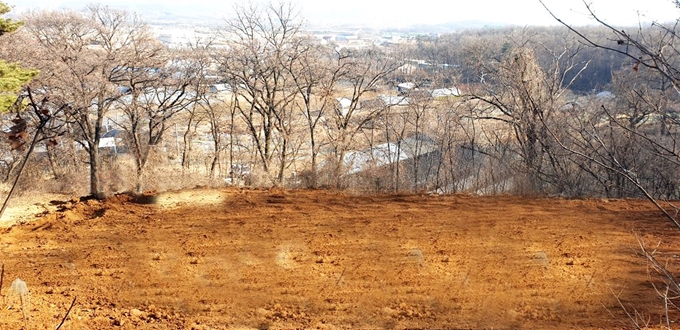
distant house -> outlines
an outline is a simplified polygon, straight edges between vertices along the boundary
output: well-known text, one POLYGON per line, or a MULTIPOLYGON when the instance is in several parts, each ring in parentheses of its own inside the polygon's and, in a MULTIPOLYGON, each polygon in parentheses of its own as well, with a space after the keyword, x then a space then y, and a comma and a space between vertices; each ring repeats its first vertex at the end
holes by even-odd
POLYGON ((615 98, 615 96, 612 92, 608 91, 604 91, 597 93, 595 96, 596 99, 602 101, 611 100, 615 98))
POLYGON ((112 129, 102 134, 100 140, 98 148, 110 154, 126 153, 128 148, 127 147, 126 134, 127 134, 124 130, 118 129, 112 129))
POLYGON ((348 98, 336 98, 337 102, 337 106, 338 108, 341 112, 343 116, 346 116, 349 111, 350 108, 352 103, 352 100, 348 98))
POLYGON ((453 88, 449 88, 435 89, 431 91, 431 95, 433 98, 437 98, 451 96, 460 96, 461 93, 459 89, 455 87, 451 87, 453 88))
POLYGON ((403 96, 394 96, 382 95, 381 94, 380 99, 386 107, 387 106, 405 106, 409 105, 409 100, 407 97, 403 96))
POLYGON ((401 94, 406 94, 412 90, 416 88, 416 84, 412 82, 405 82, 397 85, 397 91, 401 94))
POLYGON ((417 175, 418 182, 426 182, 429 176, 436 172, 433 170, 441 156, 441 152, 439 146, 430 138, 423 134, 417 134, 397 141, 384 143, 362 150, 348 152, 343 159, 344 164, 348 170, 347 175, 358 176, 367 171, 373 170, 382 171, 390 171, 390 165, 399 164, 402 170, 398 174, 412 179, 417 175))
POLYGON ((120 86, 119 85, 118 90, 121 94, 127 95, 131 93, 132 89, 130 87, 126 86, 120 86))
MULTIPOLYGON (((164 105, 167 110, 175 110, 181 108, 188 108, 194 106, 195 103, 196 93, 192 91, 188 91, 180 89, 175 90, 160 88, 149 88, 136 96, 138 105, 139 104, 147 106, 154 105, 164 105)), ((130 94, 127 94, 117 100, 120 105, 124 107, 132 104, 134 95, 130 94)))
POLYGON ((221 84, 212 84, 209 89, 211 93, 231 93, 232 91, 232 89, 230 85, 223 83, 221 84))
POLYGON ((401 150, 396 143, 384 143, 365 150, 348 152, 344 158, 344 163, 348 170, 347 174, 354 174, 359 173, 368 169, 373 165, 376 167, 381 167, 398 161, 405 160, 409 158, 404 151, 401 150))
POLYGON ((404 75, 411 75, 418 71, 419 69, 420 68, 416 65, 409 63, 405 63, 397 69, 397 73, 398 72, 404 75))

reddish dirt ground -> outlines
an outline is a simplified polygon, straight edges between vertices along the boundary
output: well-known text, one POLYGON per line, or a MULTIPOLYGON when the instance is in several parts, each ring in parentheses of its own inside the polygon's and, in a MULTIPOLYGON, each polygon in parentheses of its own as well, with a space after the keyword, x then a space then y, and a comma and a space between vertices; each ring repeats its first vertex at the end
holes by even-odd
MULTIPOLYGON (((639 254, 634 231, 648 244, 659 247, 657 256, 678 274, 680 231, 670 226, 648 202, 635 200, 573 200, 506 197, 440 196, 353 196, 334 191, 229 190, 193 190, 159 195, 155 204, 141 204, 122 194, 101 202, 91 200, 54 203, 58 209, 35 220, 0 230, 0 260, 5 268, 0 329, 55 329, 75 297, 76 303, 61 329, 146 329, 303 328, 450 328, 596 329, 633 328, 622 307, 657 329, 664 322, 662 302, 651 283, 660 284, 658 277, 639 254), (17 277, 25 281, 29 290, 24 308, 10 284, 17 277)), ((677 312, 669 318, 680 320, 677 312)))

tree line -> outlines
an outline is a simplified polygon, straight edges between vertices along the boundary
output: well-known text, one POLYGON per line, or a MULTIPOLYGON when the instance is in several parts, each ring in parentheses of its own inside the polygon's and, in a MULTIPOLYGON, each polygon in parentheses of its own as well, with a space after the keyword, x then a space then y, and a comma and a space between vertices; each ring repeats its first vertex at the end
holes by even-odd
MULTIPOLYGON (((292 4, 239 5, 213 34, 171 49, 155 38, 148 24, 135 14, 93 4, 82 11, 36 11, 24 15, 22 28, 0 38, 5 65, 32 69, 28 86, 35 107, 49 112, 50 121, 41 134, 35 175, 48 180, 74 180, 86 176, 90 194, 100 197, 116 189, 161 189, 163 181, 205 182, 219 184, 339 188, 369 191, 555 195, 571 197, 582 196, 678 198, 677 122, 677 76, 660 74, 651 55, 640 50, 646 44, 672 66, 674 60, 675 30, 659 25, 637 29, 642 38, 624 38, 607 26, 571 29, 567 26, 510 28, 462 31, 445 35, 413 37, 409 43, 352 48, 320 41, 307 33, 296 8, 292 4), (111 152, 108 143, 114 134, 125 146, 125 153, 111 152)), ((12 177, 21 149, 6 144, 2 162, 5 181, 12 177)), ((6 117, 26 116, 30 126, 40 122, 29 112, 21 111, 28 99, 16 88, 10 92, 20 97, 6 117)))

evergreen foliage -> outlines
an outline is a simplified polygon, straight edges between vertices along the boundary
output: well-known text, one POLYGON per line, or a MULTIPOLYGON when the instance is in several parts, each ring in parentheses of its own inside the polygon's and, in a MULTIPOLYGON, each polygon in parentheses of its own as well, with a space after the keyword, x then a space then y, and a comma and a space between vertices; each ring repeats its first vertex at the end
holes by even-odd
POLYGON ((7 63, 6 61, 0 60, 0 111, 4 112, 13 105, 17 98, 17 94, 25 84, 26 84, 34 77, 38 74, 38 70, 31 70, 22 68, 16 63, 7 63))
MULTIPOLYGON (((14 21, 11 19, 0 18, 0 36, 6 33, 14 32, 18 28, 24 23, 20 21, 14 21)), ((11 8, 6 4, 0 1, 0 16, 4 15, 10 12, 11 8)))
MULTIPOLYGON (((13 105, 17 98, 17 93, 19 93, 22 87, 38 74, 38 70, 32 70, 23 68, 17 63, 8 63, 4 60, 0 60, 0 112, 5 112, 13 105)), ((10 19, 0 18, 0 36, 14 31, 21 26, 23 22, 10 19)), ((0 1, 0 15, 5 15, 12 9, 6 4, 0 1)))

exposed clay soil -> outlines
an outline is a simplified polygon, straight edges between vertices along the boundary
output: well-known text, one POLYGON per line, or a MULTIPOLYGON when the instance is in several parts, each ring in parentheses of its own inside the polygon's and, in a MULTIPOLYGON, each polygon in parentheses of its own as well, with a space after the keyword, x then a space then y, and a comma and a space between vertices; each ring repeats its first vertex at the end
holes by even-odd
MULTIPOLYGON (((1 329, 55 329, 75 297, 77 301, 62 329, 153 329, 292 328, 457 328, 592 329, 633 328, 616 297, 630 313, 639 312, 642 321, 656 328, 664 322, 663 303, 651 284, 661 288, 658 277, 638 254, 637 231, 644 242, 659 247, 658 258, 679 274, 680 231, 670 226, 646 200, 572 200, 505 197, 442 196, 352 196, 335 191, 225 190, 193 190, 137 199, 122 194, 105 201, 77 200, 51 203, 56 210, 34 220, 0 230, 0 261, 5 268, 0 315, 1 329), (30 291, 26 304, 27 320, 23 319, 20 300, 9 284, 17 277, 25 281, 30 291)), ((671 320, 680 320, 678 312, 671 314, 671 320)))

